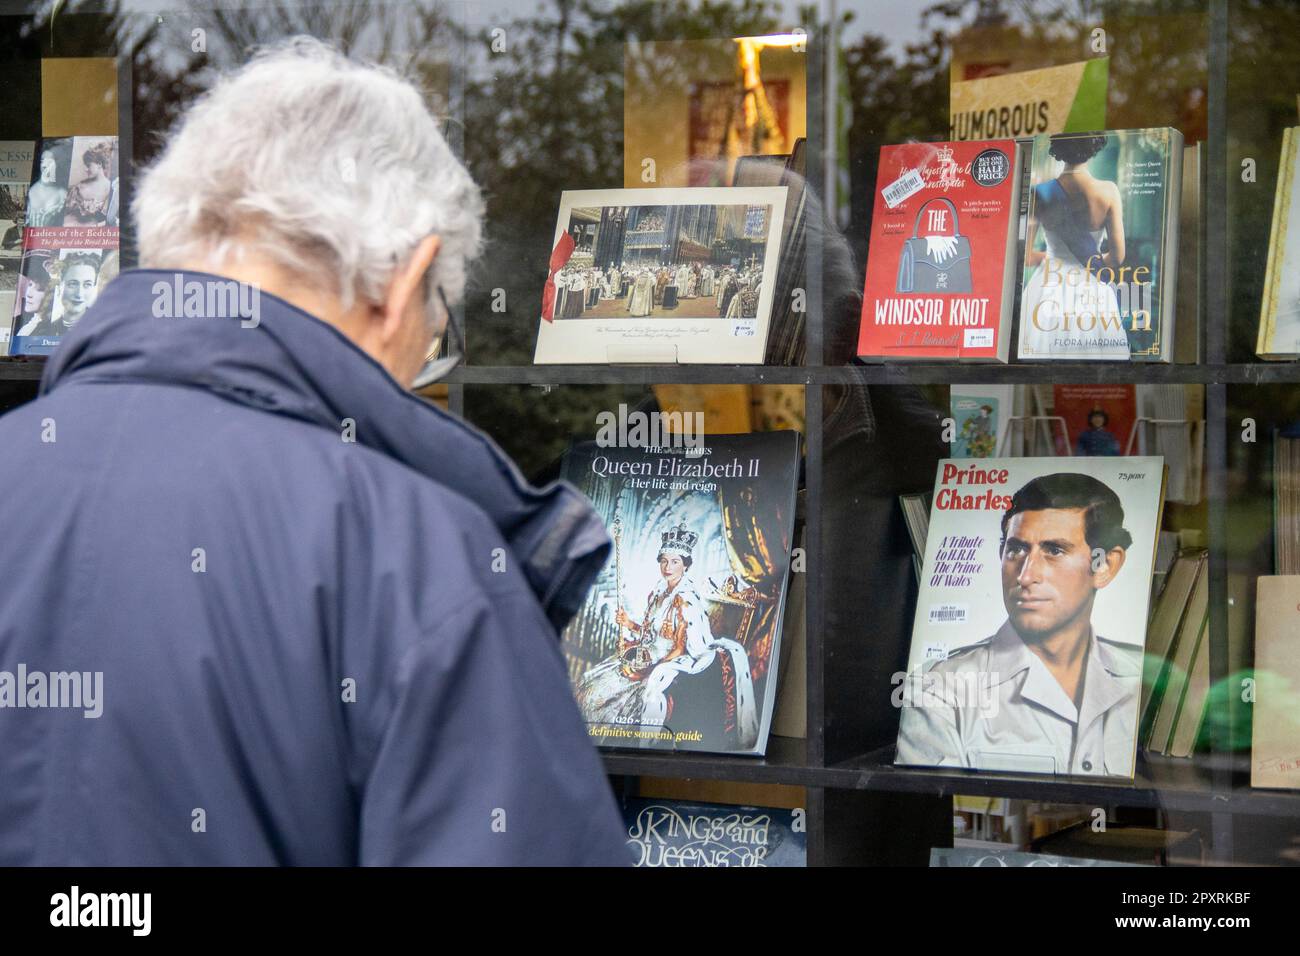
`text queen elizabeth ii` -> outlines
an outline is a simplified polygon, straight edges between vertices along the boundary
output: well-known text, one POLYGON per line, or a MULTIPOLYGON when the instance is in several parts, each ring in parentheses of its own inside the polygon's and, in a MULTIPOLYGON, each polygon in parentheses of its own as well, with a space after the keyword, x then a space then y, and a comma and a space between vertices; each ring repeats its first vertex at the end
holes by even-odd
POLYGON ((757 742, 758 723, 752 679, 746 650, 735 640, 713 636, 706 606, 689 572, 698 535, 681 525, 661 533, 661 544, 657 557, 662 578, 648 595, 644 614, 639 624, 620 607, 615 616, 621 635, 617 652, 588 670, 577 683, 576 697, 585 719, 590 723, 637 724, 647 733, 642 744, 653 743, 652 731, 665 728, 672 716, 668 690, 680 675, 701 675, 722 654, 734 677, 735 723, 739 747, 749 749, 757 742))

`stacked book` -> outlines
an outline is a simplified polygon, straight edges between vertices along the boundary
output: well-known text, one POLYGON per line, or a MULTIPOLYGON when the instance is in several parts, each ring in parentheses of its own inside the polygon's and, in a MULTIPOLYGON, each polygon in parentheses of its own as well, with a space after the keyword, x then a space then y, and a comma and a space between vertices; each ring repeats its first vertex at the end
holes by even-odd
POLYGON ((1148 752, 1188 758, 1192 753, 1202 725, 1209 688, 1208 598, 1209 592, 1207 552, 1189 549, 1176 558, 1157 600, 1148 626, 1138 743, 1148 752))

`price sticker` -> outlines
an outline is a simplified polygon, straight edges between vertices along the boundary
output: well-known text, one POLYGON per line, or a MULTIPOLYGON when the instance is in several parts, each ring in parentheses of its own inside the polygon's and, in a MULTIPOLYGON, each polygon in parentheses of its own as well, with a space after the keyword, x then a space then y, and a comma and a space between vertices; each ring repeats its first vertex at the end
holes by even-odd
POLYGON ((918 171, 914 169, 909 170, 896 180, 882 190, 882 195, 888 207, 893 208, 924 188, 924 183, 918 171))

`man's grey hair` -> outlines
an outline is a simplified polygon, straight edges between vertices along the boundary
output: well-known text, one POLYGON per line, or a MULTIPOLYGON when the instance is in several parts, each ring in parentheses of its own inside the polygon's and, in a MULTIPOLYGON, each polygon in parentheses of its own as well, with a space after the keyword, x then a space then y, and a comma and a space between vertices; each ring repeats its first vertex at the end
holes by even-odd
POLYGON ((257 53, 243 68, 221 79, 187 111, 156 163, 143 175, 133 205, 142 266, 167 267, 192 259, 206 260, 215 272, 230 259, 270 260, 300 278, 321 283, 338 294, 347 308, 357 301, 379 302, 394 271, 426 236, 436 233, 442 242, 431 276, 453 303, 462 298, 468 264, 480 252, 483 202, 479 189, 452 152, 416 88, 389 69, 353 62, 320 41, 300 36, 257 53))

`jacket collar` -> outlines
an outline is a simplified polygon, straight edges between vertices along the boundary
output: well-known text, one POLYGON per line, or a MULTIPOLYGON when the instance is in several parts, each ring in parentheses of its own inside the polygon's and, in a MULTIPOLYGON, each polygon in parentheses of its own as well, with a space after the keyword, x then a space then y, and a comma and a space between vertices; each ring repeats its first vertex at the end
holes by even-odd
POLYGON ((1081 706, 1077 708, 1041 659, 1030 650, 1008 619, 992 638, 989 654, 989 670, 994 684, 1004 683, 1023 671, 1027 673, 1018 691, 1021 697, 1047 709, 1084 730, 1098 717, 1111 708, 1127 700, 1133 693, 1132 672, 1119 655, 1113 653, 1104 640, 1090 630, 1085 662, 1084 694, 1081 706))
POLYGON ((583 496, 562 481, 540 489, 529 485, 506 455, 484 434, 404 389, 378 364, 333 327, 272 294, 258 292, 256 314, 181 318, 156 317, 156 303, 187 283, 230 282, 207 272, 142 269, 123 272, 109 285, 48 360, 41 383, 41 395, 75 381, 127 381, 164 383, 200 388, 249 407, 290 416, 340 433, 344 419, 353 419, 357 442, 400 462, 472 501, 493 520, 524 570, 529 583, 557 631, 571 619, 606 560, 611 546, 600 519, 583 496))

